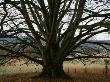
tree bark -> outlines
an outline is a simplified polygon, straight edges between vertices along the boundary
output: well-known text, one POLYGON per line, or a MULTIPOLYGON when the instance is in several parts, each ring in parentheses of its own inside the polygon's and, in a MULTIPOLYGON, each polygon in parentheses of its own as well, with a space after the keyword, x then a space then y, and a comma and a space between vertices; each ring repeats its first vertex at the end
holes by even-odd
POLYGON ((65 74, 65 73, 63 69, 63 58, 59 58, 56 56, 60 56, 58 54, 58 50, 59 48, 55 46, 51 46, 47 47, 48 48, 44 51, 43 60, 43 69, 41 75, 42 76, 52 78, 69 78, 69 76, 65 74))
POLYGON ((63 63, 57 62, 59 63, 55 63, 47 64, 43 65, 43 69, 41 75, 41 76, 49 78, 62 78, 66 79, 71 78, 66 74, 65 73, 63 69, 63 63))

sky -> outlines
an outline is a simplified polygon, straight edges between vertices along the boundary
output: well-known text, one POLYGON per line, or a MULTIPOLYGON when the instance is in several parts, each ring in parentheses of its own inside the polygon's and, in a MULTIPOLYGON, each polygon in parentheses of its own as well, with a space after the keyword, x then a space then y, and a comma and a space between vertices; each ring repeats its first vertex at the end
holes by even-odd
POLYGON ((96 35, 92 38, 94 39, 99 40, 110 40, 110 34, 106 33, 101 33, 96 35))
MULTIPOLYGON (((101 33, 96 35, 92 38, 94 39, 99 40, 110 40, 110 34, 105 33, 101 33)), ((48 0, 44 0, 46 4, 47 1, 48 0)), ((0 0, 1 1, 3 0, 0 0)))

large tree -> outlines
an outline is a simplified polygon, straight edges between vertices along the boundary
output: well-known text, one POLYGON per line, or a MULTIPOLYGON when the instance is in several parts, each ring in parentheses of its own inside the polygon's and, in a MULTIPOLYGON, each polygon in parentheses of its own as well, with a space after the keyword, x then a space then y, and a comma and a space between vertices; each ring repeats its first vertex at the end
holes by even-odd
MULTIPOLYGON (((82 44, 86 43, 88 40, 90 38, 97 34, 104 32, 108 32, 110 29, 110 15, 109 10, 110 12, 109 0, 0 0, 0 20, 1 18, 0 27, 0 36, 2 41, 5 38, 17 38, 18 42, 10 42, 6 44, 8 45, 0 45, 0 49, 4 51, 5 49, 5 53, 2 55, 0 55, 0 60, 6 60, 5 62, 10 60, 11 59, 20 57, 24 57, 30 60, 40 64, 44 67, 42 73, 44 76, 55 77, 65 77, 65 74, 63 70, 63 63, 67 58, 69 55, 73 55, 74 58, 75 56, 71 53, 75 52, 78 47, 82 44)), ((96 44, 100 45, 96 42, 90 42, 96 44)), ((77 56, 77 58, 81 58, 79 57, 77 56)), ((101 46, 101 41, 100 44, 101 46)))

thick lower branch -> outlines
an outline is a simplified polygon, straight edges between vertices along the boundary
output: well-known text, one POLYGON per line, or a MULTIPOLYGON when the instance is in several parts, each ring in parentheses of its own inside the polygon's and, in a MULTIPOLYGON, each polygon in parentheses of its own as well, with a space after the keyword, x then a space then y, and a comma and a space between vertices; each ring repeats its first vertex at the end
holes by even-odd
MULTIPOLYGON (((26 58, 39 64, 43 65, 43 61, 41 60, 36 59, 31 57, 19 52, 14 51, 10 49, 6 48, 2 46, 0 46, 0 49, 3 50, 4 50, 13 54, 15 54, 19 56, 19 57, 22 56, 20 57, 25 57, 26 58)), ((4 56, 6 56, 5 54, 4 56)))

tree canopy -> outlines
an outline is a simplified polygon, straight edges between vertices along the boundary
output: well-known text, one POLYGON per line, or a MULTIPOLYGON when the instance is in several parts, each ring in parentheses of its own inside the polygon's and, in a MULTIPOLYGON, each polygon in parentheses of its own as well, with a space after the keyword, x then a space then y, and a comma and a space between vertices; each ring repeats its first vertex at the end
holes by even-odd
POLYGON ((0 49, 3 50, 7 51, 7 53, 0 55, 0 60, 17 58, 20 57, 24 57, 30 60, 48 67, 53 68, 49 65, 55 65, 64 61, 66 57, 72 54, 74 56, 73 52, 82 44, 86 43, 86 42, 99 45, 103 47, 106 47, 101 44, 109 45, 106 43, 98 42, 100 43, 94 42, 88 42, 88 38, 89 39, 95 35, 104 32, 109 32, 110 28, 110 1, 108 0, 0 0, 0 21, 1 19, 0 26, 0 37, 2 42, 4 37, 5 38, 15 38, 20 41, 13 43, 11 42, 4 46, 5 45, 0 45, 0 49), (41 63, 40 59, 41 60, 43 61, 41 63))

